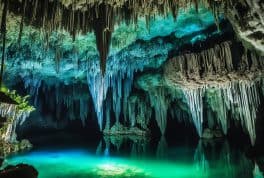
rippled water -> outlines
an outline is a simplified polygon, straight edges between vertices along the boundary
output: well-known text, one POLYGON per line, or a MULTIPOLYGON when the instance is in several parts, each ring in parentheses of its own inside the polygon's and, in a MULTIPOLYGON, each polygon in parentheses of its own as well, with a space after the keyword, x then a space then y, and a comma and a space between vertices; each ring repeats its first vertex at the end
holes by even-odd
POLYGON ((243 152, 236 148, 232 148, 227 141, 220 140, 216 141, 201 141, 196 145, 192 145, 184 143, 168 145, 165 138, 161 138, 157 143, 151 141, 138 138, 105 137, 101 140, 98 140, 98 145, 78 144, 62 144, 56 147, 48 146, 37 146, 34 150, 10 156, 6 159, 5 164, 9 164, 26 163, 34 166, 39 172, 39 178, 74 178, 113 177, 158 178, 162 177, 175 178, 237 178, 237 177, 244 178, 261 178, 263 176, 255 162, 247 159, 243 152))

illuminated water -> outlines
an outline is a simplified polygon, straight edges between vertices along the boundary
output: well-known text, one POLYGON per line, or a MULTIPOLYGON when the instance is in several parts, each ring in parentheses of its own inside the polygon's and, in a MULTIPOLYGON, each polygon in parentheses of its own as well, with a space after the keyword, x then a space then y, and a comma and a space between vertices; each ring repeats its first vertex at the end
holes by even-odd
POLYGON ((39 178, 77 178, 124 177, 147 178, 151 177, 186 178, 230 178, 241 177, 239 178, 263 177, 256 164, 252 161, 248 160, 242 152, 237 149, 233 149, 226 141, 200 142, 196 145, 192 145, 184 143, 169 146, 164 138, 154 144, 150 141, 134 138, 130 139, 112 138, 106 137, 98 141, 98 145, 72 144, 72 146, 65 144, 53 147, 49 146, 48 147, 38 146, 32 151, 11 156, 6 159, 5 164, 9 164, 26 163, 34 166, 39 172, 39 178))

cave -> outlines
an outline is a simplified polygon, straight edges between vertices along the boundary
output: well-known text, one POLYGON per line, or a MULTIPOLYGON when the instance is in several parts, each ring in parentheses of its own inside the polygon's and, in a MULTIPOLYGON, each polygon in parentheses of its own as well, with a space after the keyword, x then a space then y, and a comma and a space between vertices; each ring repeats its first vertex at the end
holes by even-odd
POLYGON ((0 81, 0 177, 47 178, 63 177, 68 178, 82 178, 86 177, 111 178, 185 178, 190 177, 205 178, 264 178, 264 2, 260 0, 0 0, 0 54, 1 58, 0 81))

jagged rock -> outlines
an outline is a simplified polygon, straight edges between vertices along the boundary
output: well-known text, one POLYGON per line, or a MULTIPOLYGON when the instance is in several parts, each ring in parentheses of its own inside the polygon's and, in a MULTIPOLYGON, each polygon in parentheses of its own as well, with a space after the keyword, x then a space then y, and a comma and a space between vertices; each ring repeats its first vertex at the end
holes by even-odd
POLYGON ((29 141, 24 139, 24 140, 11 143, 3 141, 0 141, 0 156, 6 156, 11 153, 15 153, 21 151, 31 149, 33 146, 29 141))
MULTIPOLYGON (((211 48, 195 53, 186 53, 168 60, 164 65, 164 73, 153 75, 153 79, 151 74, 145 74, 137 79, 136 83, 138 88, 142 89, 148 93, 149 102, 146 102, 154 108, 156 119, 162 134, 166 129, 166 123, 167 119, 166 115, 168 110, 173 110, 172 106, 178 99, 176 107, 184 108, 184 104, 187 106, 185 119, 191 118, 191 122, 195 125, 198 135, 203 138, 203 127, 204 123, 208 124, 210 128, 221 127, 221 131, 215 131, 215 133, 204 133, 204 137, 221 137, 227 133, 231 119, 238 120, 244 129, 248 132, 252 144, 254 144, 256 137, 255 129, 256 113, 260 103, 260 99, 262 95, 263 81, 263 58, 253 53, 242 49, 240 44, 228 41, 218 44, 211 48), (212 112, 208 118, 204 118, 204 112, 206 108, 212 112), (234 50, 240 50, 241 53, 235 54, 234 50)), ((179 113, 178 120, 181 120, 183 115, 179 113)))
POLYGON ((256 50, 260 54, 264 57, 264 9, 263 2, 260 0, 230 0, 225 14, 232 24, 237 36, 241 39, 244 44, 244 46, 250 49, 256 50))
MULTIPOLYGON (((31 148, 32 146, 29 142, 28 140, 22 140, 21 142, 17 141, 16 136, 16 129, 18 125, 22 124, 32 111, 33 109, 32 107, 28 107, 25 102, 26 98, 25 98, 20 102, 24 102, 22 103, 13 102, 5 103, 1 102, 0 105, 0 116, 1 120, 0 129, 0 137, 1 135, 0 144, 0 154, 1 156, 5 156, 10 153, 17 152, 22 150, 31 148)), ((11 95, 11 94, 15 95, 15 93, 8 93, 10 91, 5 91, 9 94, 11 95)), ((10 96, 10 100, 15 100, 11 98, 10 96)), ((18 98, 18 95, 14 97, 18 98)), ((4 94, 7 95, 6 93, 4 94)))
POLYGON ((15 166, 10 166, 10 165, 5 168, 4 169, 0 171, 0 177, 3 178, 36 178, 38 177, 38 173, 36 169, 32 166, 24 164, 19 164, 15 166))
MULTIPOLYGON (((141 18, 136 31, 132 25, 128 26, 122 23, 116 28, 117 33, 113 33, 113 38, 120 39, 127 42, 116 49, 107 60, 106 74, 102 77, 99 67, 94 34, 80 35, 74 43, 68 33, 59 31, 51 34, 37 33, 34 27, 25 26, 24 34, 31 34, 30 36, 24 35, 20 52, 17 49, 17 32, 9 28, 10 34, 15 40, 10 39, 7 53, 14 53, 6 63, 7 67, 6 74, 11 87, 18 83, 23 82, 27 92, 32 96, 32 100, 40 112, 44 109, 45 117, 32 117, 25 125, 29 128, 39 123, 40 127, 51 127, 55 129, 60 129, 59 125, 67 124, 64 120, 81 118, 84 124, 88 114, 87 103, 90 103, 90 98, 84 99, 86 96, 78 99, 75 96, 87 94, 91 94, 98 121, 99 129, 104 130, 103 126, 109 126, 103 122, 111 120, 103 117, 109 118, 109 113, 115 113, 115 120, 118 122, 122 112, 124 120, 130 122, 127 122, 129 126, 136 124, 145 129, 148 124, 152 109, 141 103, 138 107, 134 107, 134 111, 138 109, 141 111, 135 115, 135 119, 129 120, 129 103, 128 99, 131 92, 134 76, 134 74, 145 69, 151 70, 160 67, 167 57, 171 49, 175 48, 184 41, 188 41, 198 36, 198 31, 202 30, 215 32, 217 28, 211 28, 214 21, 211 13, 206 9, 202 7, 198 9, 200 15, 192 8, 188 8, 188 11, 182 13, 179 23, 173 20, 173 16, 163 17, 159 16, 155 17, 157 21, 152 23, 152 29, 149 33, 145 26, 145 20, 141 18), (194 29, 195 35, 190 31, 181 30, 182 24, 186 28, 195 24, 200 28, 194 29), (88 83, 89 89, 79 90, 79 86, 88 83), (50 118, 54 119, 53 124, 49 124, 50 118), (75 84, 72 90, 68 90, 73 83, 75 84), (50 47, 43 50, 43 45, 50 47), (107 103, 109 107, 105 107, 103 103, 107 103), (50 115, 56 112, 56 117, 50 115), (26 55, 28 60, 23 60, 26 55), (59 122, 53 118, 58 118, 59 122), (184 39, 179 40, 178 37, 184 39), (46 113, 50 114, 46 117, 46 113)), ((9 27, 13 27, 16 19, 19 23, 20 18, 15 18, 10 14, 10 23, 9 27)), ((155 2, 151 2, 156 6, 155 2)))
MULTIPOLYGON (((227 114, 231 113, 233 119, 237 119, 249 134, 253 145, 255 140, 255 118, 261 92, 264 65, 263 58, 257 56, 254 52, 236 50, 243 55, 234 57, 232 52, 233 44, 229 42, 217 44, 212 48, 195 53, 185 53, 168 60, 163 68, 165 73, 160 72, 156 75, 145 74, 137 79, 138 88, 142 89, 148 94, 141 99, 130 97, 135 72, 148 68, 153 69, 152 65, 156 63, 155 68, 159 67, 167 57, 170 50, 177 47, 184 38, 178 39, 177 32, 170 31, 171 35, 165 38, 157 37, 149 41, 133 38, 134 43, 115 55, 110 56, 106 67, 106 61, 111 35, 114 30, 115 19, 113 13, 113 6, 118 15, 118 22, 125 19, 128 24, 132 22, 136 24, 139 15, 145 16, 147 26, 154 10, 165 16, 170 11, 175 19, 178 8, 182 5, 186 6, 189 2, 187 1, 180 4, 168 1, 152 1, 148 4, 135 0, 128 1, 124 0, 116 1, 81 1, 74 3, 67 1, 44 1, 40 3, 24 1, 24 9, 30 13, 23 13, 21 8, 16 7, 22 5, 21 1, 14 0, 8 8, 15 16, 22 13, 21 32, 24 22, 29 23, 46 30, 47 34, 39 36, 49 39, 50 31, 61 27, 70 32, 75 41, 75 33, 96 30, 97 46, 99 50, 103 64, 91 59, 97 59, 97 54, 88 50, 83 50, 80 59, 76 57, 78 52, 74 52, 74 60, 70 60, 61 53, 70 53, 77 50, 75 46, 65 47, 70 49, 63 51, 62 42, 47 42, 47 46, 51 45, 51 51, 37 50, 40 42, 31 46, 35 47, 31 53, 25 52, 29 56, 33 56, 30 60, 26 60, 20 65, 24 52, 13 55, 16 61, 8 66, 17 66, 18 70, 23 70, 20 75, 26 86, 32 86, 33 93, 37 96, 42 82, 41 79, 52 82, 51 86, 57 85, 57 80, 49 80, 53 77, 61 81, 66 85, 77 80, 86 82, 84 77, 87 71, 87 81, 97 116, 99 128, 103 131, 104 120, 106 116, 106 133, 117 134, 128 133, 135 134, 133 129, 138 123, 143 129, 147 128, 153 107, 156 120, 162 134, 165 134, 167 123, 167 113, 172 104, 178 103, 180 108, 185 108, 187 115, 191 116, 191 120, 194 124, 199 135, 202 136, 204 119, 203 114, 205 103, 215 116, 210 120, 211 125, 220 127, 225 135, 229 127, 227 114), (115 124, 110 130, 110 114, 112 110, 115 115, 115 122, 119 123, 121 111, 123 111, 125 123, 129 116, 129 128, 115 124), (52 66, 54 57, 56 65, 54 73, 49 70, 41 70, 43 66, 52 66), (131 12, 124 15, 123 6, 129 6, 131 12), (70 61, 78 64, 78 72, 73 65, 68 65, 70 61), (59 64, 64 63, 61 75, 59 64), (177 93, 182 104, 175 100, 177 93), (94 23, 94 19, 100 20, 101 24, 94 23), (98 71, 98 66, 102 66, 103 72, 98 71), (32 69, 39 69, 34 73, 32 69), (113 98, 108 99, 107 94, 113 98), (52 6, 52 10, 47 10, 52 6), (27 20, 23 21, 24 16, 27 20), (32 62, 33 58, 37 60, 32 62)), ((258 51, 262 51, 263 43, 263 30, 262 5, 260 1, 244 0, 234 1, 230 0, 226 13, 240 37, 252 45, 258 51), (241 34, 242 30, 246 30, 246 35, 241 34)), ((75 112, 75 101, 70 98, 62 99, 56 94, 56 99, 64 102, 56 105, 56 114, 59 118, 62 110, 60 105, 66 105, 71 114, 75 112)), ((16 124, 10 122, 2 135, 6 140, 15 141, 16 124)), ((82 122, 87 116, 87 100, 80 100, 79 112, 82 122)), ((220 1, 202 1, 209 3, 220 3, 220 1)), ((216 13, 216 6, 208 6, 216 13)), ((34 34, 31 35, 29 45, 34 39, 34 34)), ((186 38, 191 41, 200 36, 186 38)), ((58 39, 62 38, 63 34, 58 33, 58 39)), ((75 119, 74 115, 70 115, 69 119, 75 119)), ((10 71, 17 76, 17 71, 10 71)))
MULTIPOLYGON (((229 41, 220 44, 216 44, 213 48, 206 49, 198 53, 187 53, 173 58, 167 61, 164 67, 164 74, 165 82, 169 85, 179 85, 189 87, 189 88, 196 87, 196 88, 202 85, 216 85, 220 83, 224 83, 228 81, 240 79, 254 79, 258 76, 262 76, 261 72, 264 68, 263 57, 258 56, 253 52, 248 54, 246 50, 242 56, 238 56, 234 60, 232 54, 232 45, 240 45, 229 41)), ((236 50, 240 50, 237 47, 236 50)))
POLYGON ((24 139, 20 141, 20 149, 23 150, 32 148, 33 146, 28 140, 24 139))
POLYGON ((5 141, 8 142, 13 143, 11 142, 16 142, 16 128, 18 124, 22 124, 29 115, 31 111, 32 110, 26 110, 20 109, 18 105, 4 103, 0 103, 0 116, 7 119, 6 120, 6 121, 0 129, 1 138, 5 141))
POLYGON ((216 114, 217 120, 209 122, 220 123, 223 133, 227 135, 228 123, 229 123, 227 115, 230 110, 232 114, 231 118, 239 120, 241 124, 249 133, 252 145, 254 144, 256 136, 255 133, 255 126, 256 112, 260 102, 259 101, 262 92, 263 64, 263 58, 253 53, 249 53, 246 51, 242 51, 242 54, 233 59, 233 55, 231 45, 237 45, 230 42, 224 42, 216 45, 214 48, 207 49, 198 53, 189 53, 181 55, 167 61, 164 67, 164 76, 166 87, 173 88, 182 88, 183 93, 185 96, 195 126, 200 137, 202 137, 202 126, 204 122, 203 114, 204 98, 207 102, 207 106, 216 114))

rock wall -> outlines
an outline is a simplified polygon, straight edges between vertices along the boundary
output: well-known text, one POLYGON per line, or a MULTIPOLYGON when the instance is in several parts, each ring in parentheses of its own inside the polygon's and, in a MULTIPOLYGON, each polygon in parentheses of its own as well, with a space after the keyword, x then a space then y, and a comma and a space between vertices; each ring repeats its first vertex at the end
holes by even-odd
POLYGON ((263 1, 259 0, 229 0, 231 1, 226 1, 229 3, 226 9, 225 15, 229 20, 231 22, 234 29, 235 30, 237 35, 241 40, 243 42, 244 46, 252 50, 259 52, 259 54, 263 56, 264 54, 264 5, 263 1))
POLYGON ((1 132, 1 140, 2 138, 5 142, 9 142, 12 143, 17 142, 16 137, 16 128, 19 123, 21 125, 29 115, 31 113, 28 111, 23 111, 19 109, 17 105, 4 103, 0 103, 0 116, 3 118, 7 118, 7 122, 0 128, 1 132))
POLYGON ((28 149, 32 147, 31 143, 27 140, 24 139, 20 141, 17 140, 17 136, 16 131, 17 126, 23 124, 25 120, 29 115, 31 111, 32 110, 24 110, 20 109, 18 105, 13 104, 3 103, 1 101, 0 106, 0 119, 1 117, 0 126, 0 156, 3 157, 11 153, 16 152, 22 150, 28 149))

